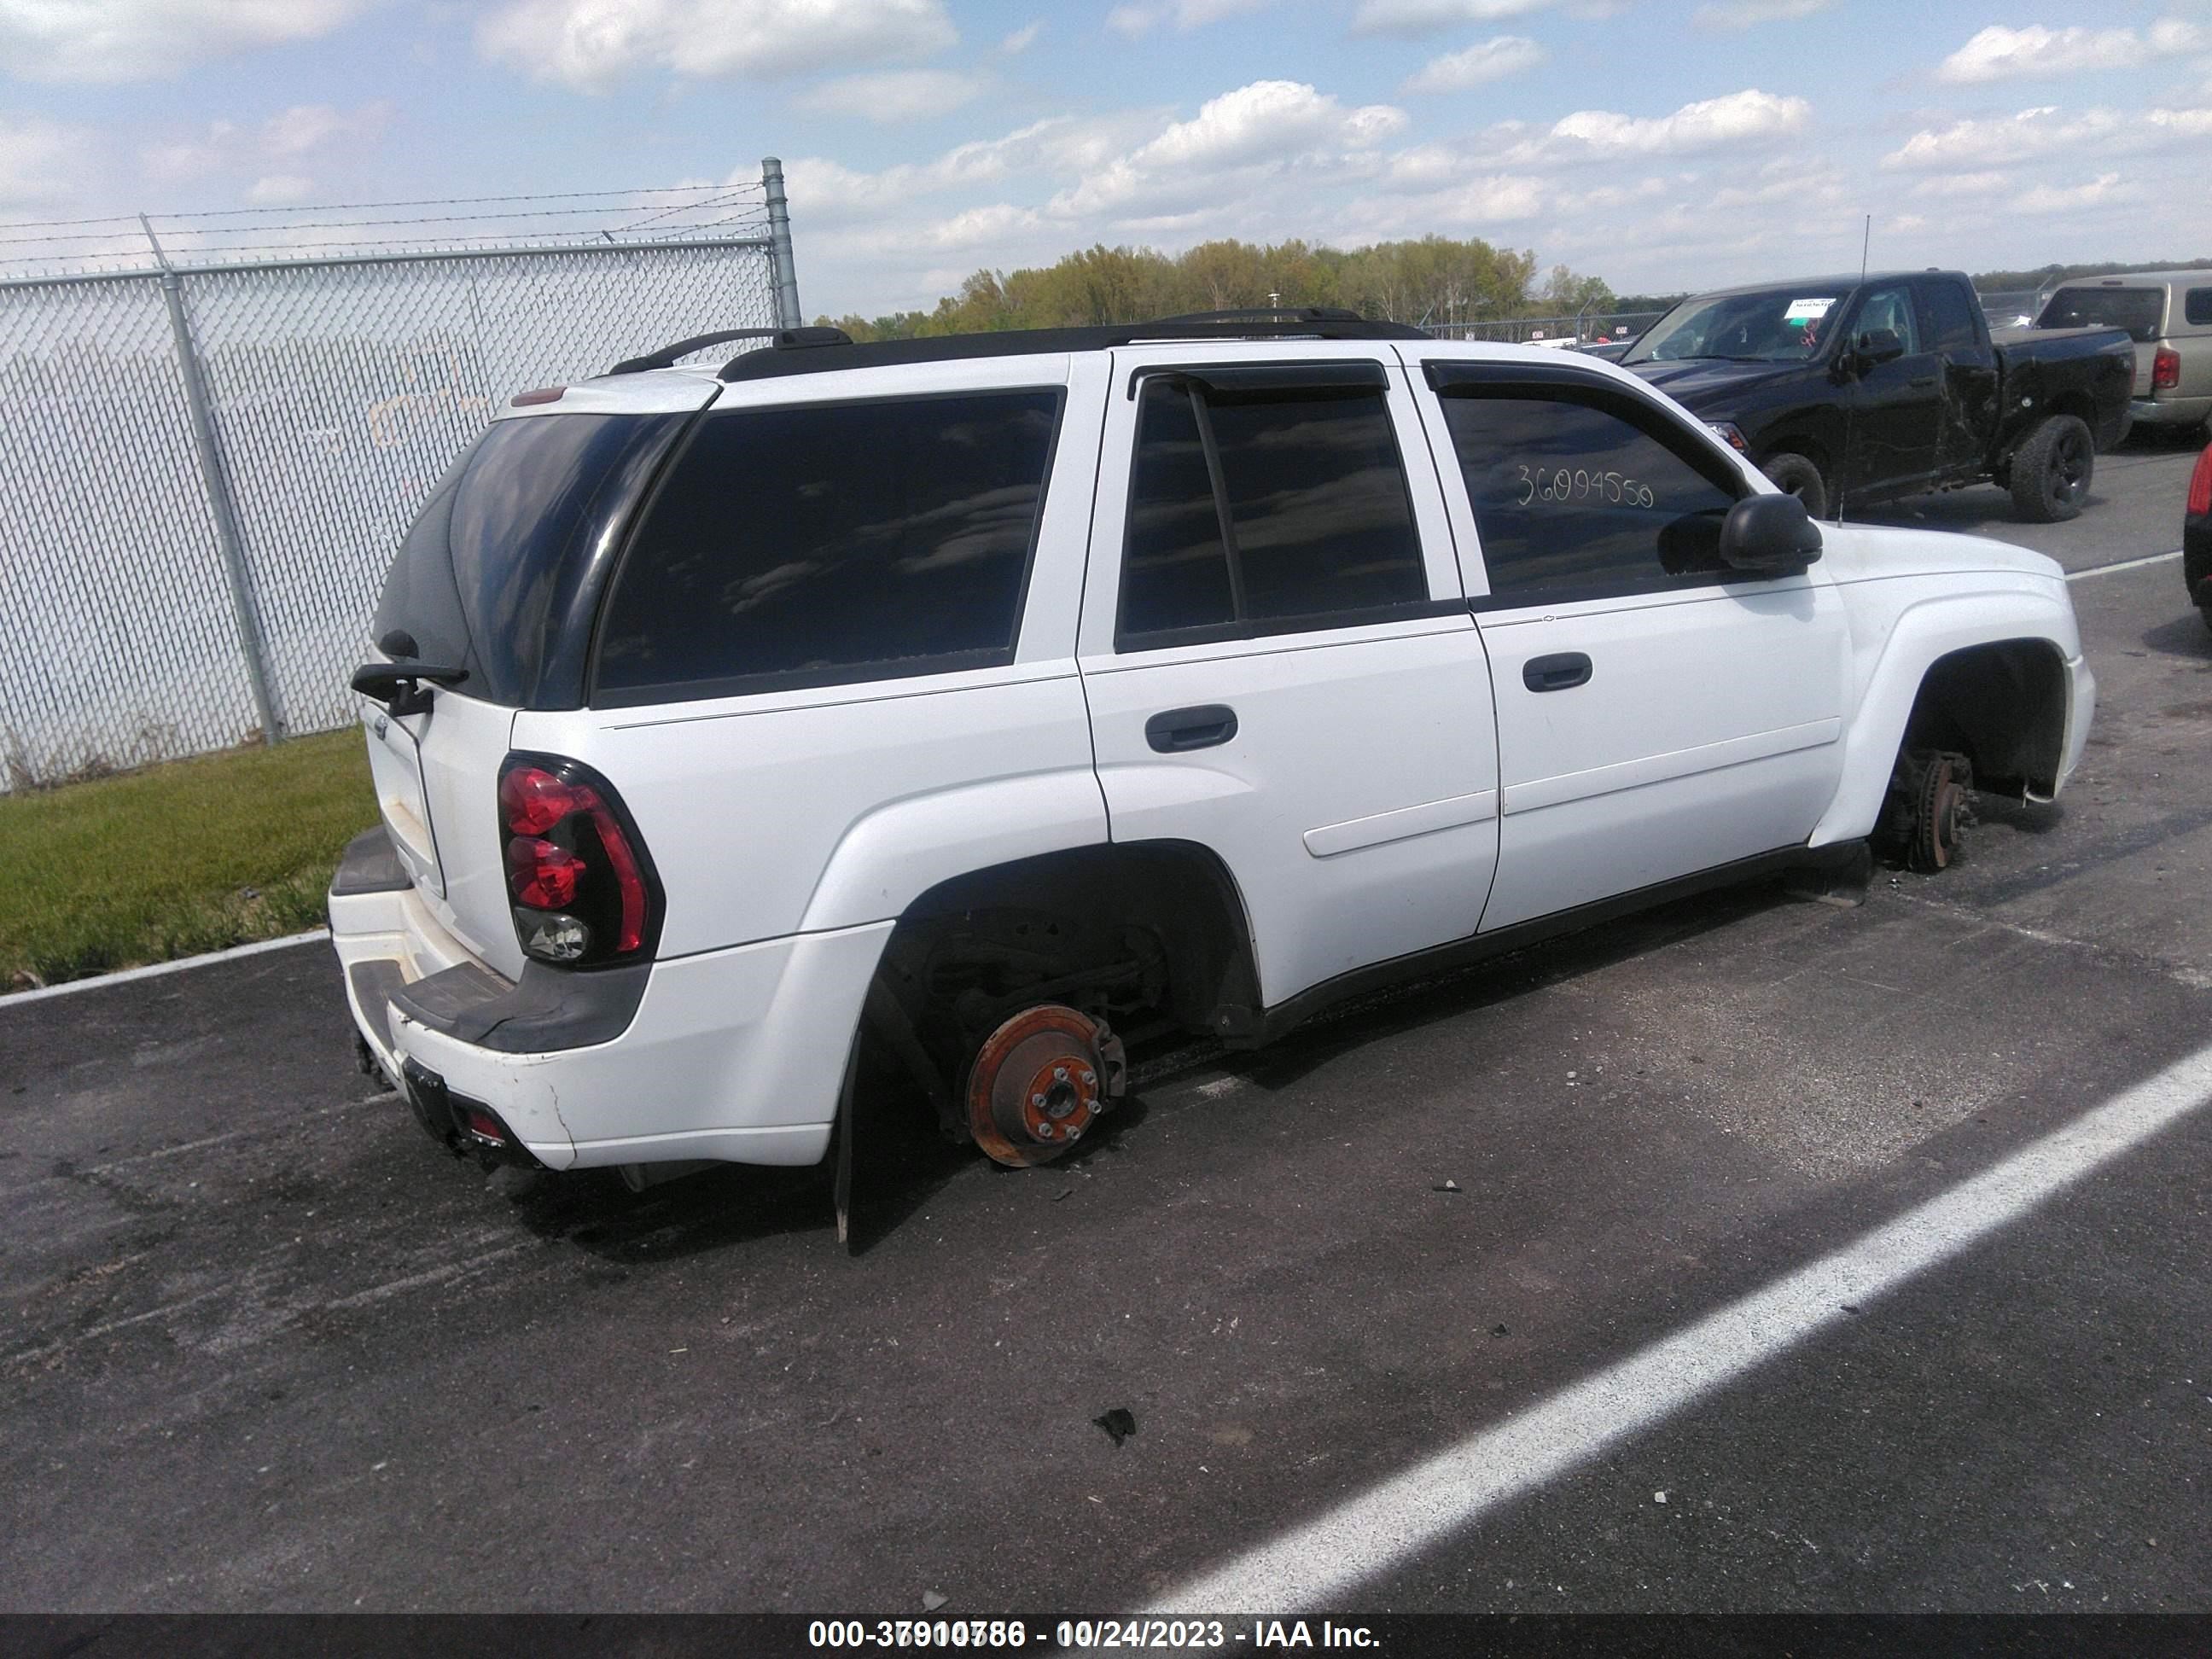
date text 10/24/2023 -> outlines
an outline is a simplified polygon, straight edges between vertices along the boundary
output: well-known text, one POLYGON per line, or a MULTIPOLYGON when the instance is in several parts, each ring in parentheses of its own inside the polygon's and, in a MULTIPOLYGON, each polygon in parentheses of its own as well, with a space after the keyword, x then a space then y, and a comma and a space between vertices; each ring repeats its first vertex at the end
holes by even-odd
POLYGON ((1096 1651, 1115 1649, 1217 1649, 1238 1645, 1258 1649, 1371 1649, 1381 1644, 1369 1626, 1301 1620, 1256 1620, 1237 1625, 1220 1620, 1112 1619, 1029 1622, 1017 1620, 814 1620, 807 1628, 808 1646, 818 1650, 885 1648, 1009 1650, 1048 1645, 1067 1651, 1096 1651))

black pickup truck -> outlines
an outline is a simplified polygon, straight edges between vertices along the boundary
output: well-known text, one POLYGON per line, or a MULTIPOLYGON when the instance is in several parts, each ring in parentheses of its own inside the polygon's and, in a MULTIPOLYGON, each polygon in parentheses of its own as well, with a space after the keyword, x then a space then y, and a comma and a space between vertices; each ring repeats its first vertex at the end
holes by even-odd
POLYGON ((2009 489, 2022 519, 2046 523, 2075 517, 2088 491, 2095 455, 2124 436, 2133 379, 2133 343, 2124 329, 2008 330, 1992 336, 1965 274, 1931 270, 1812 279, 1712 293, 1684 300, 1635 343, 1620 362, 1702 417, 1817 516, 1900 495, 1990 481, 2009 489))

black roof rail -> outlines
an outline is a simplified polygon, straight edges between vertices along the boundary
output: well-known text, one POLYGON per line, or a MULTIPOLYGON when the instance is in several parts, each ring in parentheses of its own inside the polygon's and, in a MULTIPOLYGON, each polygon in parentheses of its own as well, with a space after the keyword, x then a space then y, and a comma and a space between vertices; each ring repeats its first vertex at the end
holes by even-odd
POLYGON ((672 367, 681 358, 708 347, 744 339, 771 339, 780 332, 774 329, 752 328, 708 332, 688 337, 651 352, 617 362, 605 373, 613 376, 672 367))
MULTIPOLYGON (((777 337, 772 345, 743 353, 724 365, 718 377, 725 381, 738 381, 837 370, 992 357, 1091 351, 1149 341, 1297 337, 1342 340, 1430 340, 1425 331, 1409 325, 1368 320, 1350 311, 1331 307, 1264 308, 1207 313, 1135 323, 985 332, 860 343, 843 338, 777 337)), ((837 335, 837 330, 788 331, 792 337, 837 335)))

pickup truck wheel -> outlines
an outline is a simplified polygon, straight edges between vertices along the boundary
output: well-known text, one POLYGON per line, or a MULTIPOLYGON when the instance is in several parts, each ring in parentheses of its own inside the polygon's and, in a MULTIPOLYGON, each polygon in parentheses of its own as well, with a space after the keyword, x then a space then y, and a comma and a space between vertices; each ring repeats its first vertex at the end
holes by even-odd
POLYGON ((1908 829, 1907 852, 1910 866, 1916 871, 1934 874, 1948 868, 1959 851, 1960 823, 1971 781, 1970 764, 1963 755, 1938 751, 1928 754, 1921 765, 1911 799, 1911 819, 1908 829))
POLYGON ((1817 465, 1806 456, 1789 452, 1779 452, 1767 458, 1760 465, 1766 477, 1780 489, 1800 498, 1809 516, 1818 520, 1825 515, 1827 504, 1825 482, 1817 465))
POLYGON ((2048 417, 2033 431, 2014 453, 2010 468, 2010 489, 2017 512, 2027 522, 2049 523, 2069 520, 2077 516, 2088 492, 2094 474, 2094 443, 2088 427, 2076 416, 2057 415, 2048 417))
POLYGON ((1003 1023, 983 1043, 970 1069, 966 1096, 969 1129, 978 1146, 1000 1164, 1018 1169, 1049 1162, 1072 1147, 1127 1085, 1123 1046, 1105 1024, 1066 1006, 1045 1004, 1024 1011, 1003 1023))

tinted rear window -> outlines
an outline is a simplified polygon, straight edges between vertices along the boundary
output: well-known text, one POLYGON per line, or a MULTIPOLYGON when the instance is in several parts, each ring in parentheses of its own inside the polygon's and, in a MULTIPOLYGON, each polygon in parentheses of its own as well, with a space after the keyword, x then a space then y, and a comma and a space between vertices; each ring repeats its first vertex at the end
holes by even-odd
POLYGON ((1402 465, 1380 386, 1294 385, 1244 396, 1156 376, 1146 380, 1133 478, 1118 627, 1122 646, 1174 644, 1180 631, 1199 629, 1254 635, 1298 631, 1386 619, 1393 611, 1425 604, 1428 592, 1402 465))
POLYGON ((2120 288, 2084 287, 2061 289, 2049 300, 2037 322, 2039 327, 2113 326, 2125 329, 2137 342, 2148 342, 2160 337, 2166 298, 2164 288, 2120 288))
POLYGON ((411 527, 388 574, 372 628, 376 641, 397 629, 413 635, 422 661, 464 666, 470 675, 460 689, 467 695, 514 707, 562 707, 579 704, 588 607, 575 601, 610 550, 617 523, 684 416, 551 415, 498 421, 450 470, 411 527))
POLYGON ((620 570, 602 623, 593 700, 608 705, 895 678, 1011 662, 1060 401, 1057 390, 1021 389, 878 401, 732 411, 706 416, 648 508, 620 570))

